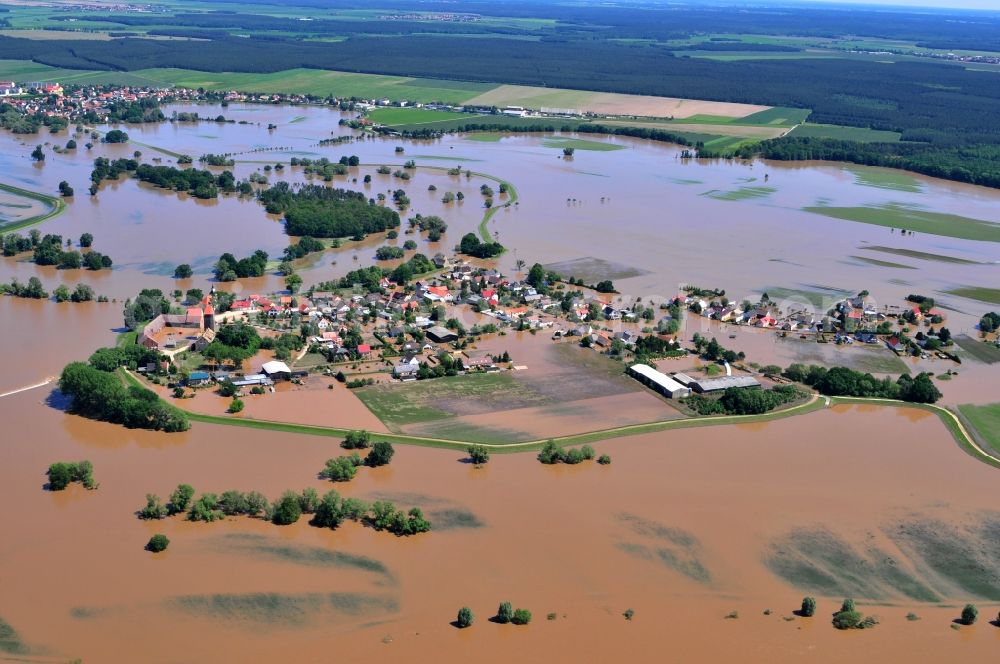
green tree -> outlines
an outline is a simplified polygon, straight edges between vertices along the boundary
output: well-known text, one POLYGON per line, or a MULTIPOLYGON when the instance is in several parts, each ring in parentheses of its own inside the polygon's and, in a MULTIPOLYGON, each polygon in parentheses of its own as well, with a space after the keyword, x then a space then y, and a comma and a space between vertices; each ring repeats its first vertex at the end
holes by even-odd
POLYGON ((978 615, 978 610, 974 604, 966 604, 961 613, 961 622, 966 625, 973 625, 977 621, 978 615))
POLYGON ((377 467, 389 464, 394 454, 394 449, 390 442, 384 441, 376 441, 373 445, 371 450, 365 459, 365 464, 370 467, 377 467))
POLYGON ((170 515, 174 515, 186 511, 189 507, 195 492, 194 488, 188 484, 180 484, 169 497, 167 508, 170 515))
POLYGON ((812 617, 815 615, 816 605, 816 600, 812 596, 803 598, 801 605, 800 614, 804 617, 812 617))
POLYGON ((54 491, 60 491, 65 489, 72 480, 72 475, 71 464, 60 462, 50 464, 47 474, 49 481, 49 490, 54 491))
POLYGON ((537 457, 540 462, 544 464, 553 464, 558 463, 564 460, 564 451, 552 440, 548 440, 544 445, 537 457))
POLYGON ((346 449, 363 449, 368 448, 371 444, 371 439, 369 431, 357 430, 354 431, 350 431, 340 445, 346 449))
POLYGON ((76 285, 74 290, 70 296, 71 301, 76 302, 80 302, 91 301, 95 299, 95 294, 93 289, 89 285, 80 283, 76 285))
POLYGON ((303 280, 301 276, 297 274, 289 274, 285 279, 285 284, 287 289, 293 294, 298 292, 301 287, 303 280))
POLYGON ((474 618, 472 611, 469 607, 462 607, 458 612, 456 624, 461 628, 467 628, 473 624, 474 618))
POLYGON ((517 608, 514 612, 511 622, 516 625, 526 625, 530 623, 532 616, 530 611, 522 608, 517 608))
POLYGON ((273 523, 277 525, 291 525, 298 521, 302 513, 300 499, 299 495, 291 491, 287 491, 275 502, 272 518, 273 523))
POLYGON ((345 517, 343 503, 339 495, 336 491, 331 490, 325 494, 320 500, 315 510, 311 523, 313 526, 335 529, 342 523, 345 517))
POLYGON ((356 474, 358 466, 362 464, 360 456, 355 453, 351 455, 332 458, 327 460, 325 469, 319 473, 321 477, 336 482, 350 481, 356 474))
POLYGON ((597 459, 597 463, 601 465, 611 465, 611 458, 608 454, 603 454, 597 459))
POLYGON ((490 455, 488 448, 484 445, 480 444, 475 444, 468 447, 467 451, 472 461, 476 465, 483 465, 489 461, 490 455))
POLYGON ((234 397, 230 404, 228 408, 228 412, 234 414, 238 413, 243 411, 245 406, 244 402, 240 398, 234 397))
POLYGON ((64 302, 70 299, 71 294, 67 286, 61 284, 54 289, 53 294, 56 302, 64 302))
POLYGON ((44 162, 45 158, 45 154, 41 145, 37 145, 32 152, 31 155, 32 160, 36 162, 44 162))
POLYGON ((186 279, 190 278, 193 274, 192 267, 188 264, 180 264, 175 268, 174 275, 174 279, 186 279))
POLYGON ((158 553, 166 550, 169 545, 169 540, 164 534, 156 534, 151 537, 146 546, 147 550, 154 553, 158 553))
POLYGON ((189 521, 194 521, 213 522, 224 518, 224 514, 219 507, 219 499, 217 495, 213 493, 204 493, 192 504, 187 517, 189 521))
POLYGON ((496 617, 496 621, 502 624, 510 623, 514 615, 514 611, 511 603, 506 601, 505 601, 500 604, 496 617))
POLYGON ((161 504, 160 498, 155 494, 146 494, 147 504, 139 512, 139 518, 145 520, 151 520, 162 519, 167 516, 167 508, 161 504))

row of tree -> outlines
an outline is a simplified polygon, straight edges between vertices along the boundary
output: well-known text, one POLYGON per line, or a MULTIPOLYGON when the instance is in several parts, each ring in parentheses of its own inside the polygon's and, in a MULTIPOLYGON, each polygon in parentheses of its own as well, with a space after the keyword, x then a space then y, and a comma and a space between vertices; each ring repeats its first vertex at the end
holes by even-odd
POLYGON ((904 374, 893 381, 888 377, 878 379, 870 374, 861 372, 845 367, 834 367, 829 369, 815 365, 796 364, 789 365, 783 374, 788 379, 811 386, 822 394, 833 396, 870 397, 893 399, 916 403, 934 403, 943 396, 931 380, 931 374, 924 372, 914 377, 904 374))
POLYGON ((369 504, 354 498, 341 498, 337 492, 332 490, 321 496, 311 487, 300 492, 286 491, 277 499, 270 501, 260 492, 229 490, 220 494, 204 493, 194 500, 195 489, 190 485, 181 483, 171 495, 165 505, 156 494, 146 494, 146 505, 136 512, 139 518, 145 520, 157 520, 187 512, 186 519, 192 521, 213 522, 232 516, 246 516, 265 519, 277 525, 292 525, 304 515, 311 515, 310 524, 317 527, 336 529, 346 520, 359 521, 377 530, 384 530, 402 536, 412 535, 430 531, 431 525, 419 508, 414 507, 407 511, 400 510, 391 502, 379 501, 369 504))

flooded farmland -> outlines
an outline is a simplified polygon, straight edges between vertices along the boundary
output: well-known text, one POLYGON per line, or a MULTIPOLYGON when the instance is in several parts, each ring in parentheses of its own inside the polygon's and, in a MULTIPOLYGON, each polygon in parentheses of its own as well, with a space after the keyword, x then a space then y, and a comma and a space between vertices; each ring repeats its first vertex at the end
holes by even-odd
MULTIPOLYGON (((327 459, 342 453, 333 438, 196 423, 189 432, 167 435, 73 417, 52 384, 0 398, 7 433, 0 444, 0 494, 7 504, 0 541, 0 656, 55 661, 316 661, 347 652, 351 661, 646 661, 732 658, 755 663, 782 659, 917 661, 989 657, 1000 645, 1000 630, 988 623, 1000 607, 1000 513, 996 503, 998 471, 962 452, 938 418, 923 410, 841 405, 774 422, 672 430, 593 443, 611 465, 542 466, 532 454, 496 454, 485 468, 473 468, 459 451, 398 446, 392 466, 361 471, 352 482, 334 485, 316 477, 327 459), (258 490, 270 498, 305 487, 422 508, 435 527, 429 535, 403 539, 349 522, 334 530, 233 517, 216 523, 142 522, 135 515, 148 493, 166 496, 182 481, 201 491, 258 490), (92 460, 100 490, 43 491, 44 469, 55 460, 92 460), (872 632, 837 633, 827 618, 847 595, 881 622, 872 632), (534 612, 532 625, 522 628, 487 621, 504 599, 534 612), (950 623, 970 600, 980 606, 981 623, 953 631, 950 623), (171 550, 153 558, 142 547, 155 531, 171 537, 171 550), (463 605, 476 613, 474 628, 460 631, 449 624, 463 605), (820 600, 816 618, 793 616, 804 594, 820 600)), ((935 296, 955 334, 975 334, 974 324, 992 304, 946 293, 957 288, 987 288, 1000 282, 1000 243, 921 231, 906 236, 879 223, 846 220, 846 209, 890 210, 899 223, 928 224, 1000 223, 1000 192, 887 171, 832 165, 682 160, 679 146, 586 135, 569 158, 553 137, 527 135, 411 141, 385 138, 320 146, 322 140, 351 133, 328 108, 236 105, 170 108, 247 122, 126 126, 133 143, 49 153, 43 166, 27 157, 38 141, 64 145, 68 133, 24 138, 0 132, 0 169, 4 183, 52 194, 63 179, 77 189, 65 212, 35 228, 74 239, 92 232, 95 249, 114 258, 113 271, 56 270, 16 257, 0 258, 0 282, 37 276, 48 288, 85 282, 114 301, 79 304, 0 298, 3 340, 0 394, 43 381, 99 346, 112 345, 122 325, 122 302, 142 287, 210 289, 212 263, 225 251, 242 257, 260 248, 276 258, 289 242, 280 220, 252 200, 201 201, 124 178, 86 195, 93 158, 132 156, 174 164, 177 154, 234 153, 238 179, 282 161, 269 180, 308 181, 288 159, 359 155, 362 165, 331 183, 375 195, 403 187, 413 202, 406 214, 440 214, 450 227, 439 243, 418 234, 368 238, 307 258, 299 271, 308 286, 372 264, 376 247, 412 240, 428 255, 448 250, 484 218, 480 185, 498 177, 516 186, 518 203, 497 212, 487 227, 508 249, 500 269, 516 273, 516 260, 559 266, 591 281, 613 278, 623 300, 664 301, 685 284, 724 289, 735 300, 767 292, 784 307, 826 305, 865 288, 887 305, 913 292, 935 296), (406 183, 374 168, 411 159, 419 167, 406 183), (194 266, 192 279, 170 278, 180 262, 194 266), (445 191, 464 192, 463 203, 441 203, 445 191)), ((584 367, 543 334, 513 333, 484 342, 479 352, 508 352, 524 369, 473 408, 467 395, 415 394, 405 406, 429 415, 421 420, 378 419, 381 384, 361 398, 328 379, 248 400, 247 417, 493 442, 523 441, 678 417, 674 406, 599 366, 584 367)), ((934 363, 728 327, 689 315, 683 335, 711 335, 760 364, 803 362, 846 365, 877 374, 942 370, 934 363)), ((969 360, 943 389, 946 404, 1000 401, 990 365, 969 360)), ((244 294, 281 289, 282 278, 274 274, 216 286, 244 294)), ((202 393, 189 409, 219 415, 225 400, 202 393)), ((2 224, 27 209, 0 207, 2 224)))
POLYGON ((331 439, 204 425, 174 436, 132 431, 55 412, 38 391, 4 399, 5 418, 17 434, 0 447, 0 476, 9 505, 0 557, 5 574, 3 616, 31 655, 92 661, 323 659, 334 644, 358 662, 435 656, 445 661, 502 661, 514 656, 539 662, 569 655, 581 659, 691 652, 763 662, 808 652, 813 660, 833 662, 851 653, 889 659, 984 657, 998 646, 995 628, 986 623, 954 633, 948 626, 964 601, 977 601, 988 616, 1000 602, 994 470, 957 451, 940 422, 924 412, 875 407, 836 409, 763 425, 684 430, 597 443, 597 451, 613 455, 612 465, 542 466, 530 454, 498 456, 482 469, 461 463, 462 453, 401 446, 392 466, 362 474, 336 489, 345 495, 421 506, 439 527, 423 538, 398 538, 349 523, 334 531, 298 524, 286 528, 242 517, 211 524, 139 521, 134 514, 149 491, 165 495, 180 481, 215 493, 235 486, 275 496, 286 488, 330 488, 314 474, 338 450, 331 439), (99 491, 43 492, 41 471, 52 458, 85 458, 95 464, 99 491), (846 594, 882 621, 875 631, 857 635, 835 632, 826 617, 846 594), (535 619, 526 629, 486 621, 502 599, 533 610, 535 619), (165 532, 175 544, 155 560, 141 549, 152 532, 165 532), (818 596, 821 612, 812 620, 792 616, 804 593, 818 596), (448 625, 463 604, 473 608, 478 621, 470 631, 448 625))

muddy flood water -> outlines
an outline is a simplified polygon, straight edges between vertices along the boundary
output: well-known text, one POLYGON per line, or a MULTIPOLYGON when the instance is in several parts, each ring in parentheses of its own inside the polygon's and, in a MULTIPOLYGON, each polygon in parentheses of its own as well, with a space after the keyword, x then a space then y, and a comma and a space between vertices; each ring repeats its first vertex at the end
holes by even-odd
POLYGON ((341 452, 330 439, 202 425, 174 437, 138 432, 57 413, 34 391, 4 399, 9 435, 0 449, 0 479, 6 504, 0 559, 5 583, 0 615, 14 629, 25 652, 54 661, 81 657, 86 661, 327 661, 335 653, 352 661, 616 661, 779 661, 806 656, 813 661, 939 661, 945 658, 988 658, 1000 645, 1000 631, 986 622, 956 632, 949 626, 965 601, 978 601, 982 617, 993 618, 1000 603, 1000 512, 996 508, 996 471, 957 451, 939 421, 924 412, 871 407, 830 410, 763 425, 685 430, 597 443, 597 452, 612 455, 612 465, 542 466, 529 454, 496 456, 483 468, 473 468, 456 452, 400 446, 390 467, 361 471, 352 482, 335 486, 344 495, 422 506, 436 527, 430 534, 402 539, 349 522, 334 532, 300 523, 284 528, 244 517, 205 525, 182 521, 142 522, 134 516, 149 491, 165 496, 181 481, 203 491, 255 489, 275 498, 285 488, 326 490, 333 485, 315 478, 325 459, 341 452), (88 458, 94 463, 100 489, 45 493, 43 470, 52 459, 88 458), (827 619, 843 596, 852 596, 882 624, 861 634, 836 632, 827 619), (520 628, 487 621, 503 599, 533 611, 532 625, 520 628), (169 552, 153 557, 142 547, 153 532, 164 532, 172 541, 169 552), (811 620, 792 616, 804 593, 818 596, 820 611, 811 620), (448 624, 463 604, 472 608, 478 621, 461 631, 448 624))
MULTIPOLYGON (((588 135, 567 160, 562 136, 456 137, 420 142, 381 138, 320 147, 319 140, 353 133, 337 124, 342 114, 322 108, 230 105, 173 108, 249 122, 126 126, 133 143, 48 154, 43 166, 27 158, 38 141, 64 145, 67 133, 24 138, 0 132, 0 182, 50 194, 65 179, 78 191, 64 213, 35 228, 74 239, 89 231, 116 267, 96 273, 35 266, 25 256, 0 259, 0 282, 38 276, 48 288, 85 282, 114 301, 73 304, 0 297, 0 414, 5 424, 0 446, 0 660, 63 662, 484 661, 566 662, 991 661, 1000 650, 1000 629, 990 623, 1000 609, 1000 472, 963 453, 937 417, 923 410, 844 405, 767 423, 680 429, 593 443, 611 465, 544 466, 531 453, 494 455, 484 468, 473 467, 461 452, 397 445, 392 463, 336 485, 317 478, 327 459, 343 453, 336 439, 197 423, 185 434, 135 431, 70 415, 53 384, 6 395, 57 375, 65 364, 115 342, 123 301, 143 287, 210 289, 212 263, 225 251, 242 257, 261 247, 275 258, 289 242, 280 221, 251 200, 199 201, 129 180, 103 184, 96 198, 86 194, 93 158, 132 156, 174 164, 176 154, 235 153, 237 178, 291 157, 359 155, 363 165, 331 183, 376 194, 403 187, 419 213, 442 215, 450 226, 440 243, 401 232, 397 241, 375 236, 307 259, 298 269, 307 286, 373 263, 375 248, 414 239, 423 254, 446 252, 482 220, 481 173, 513 183, 519 202, 496 213, 488 228, 508 247, 500 268, 513 274, 517 260, 555 265, 590 281, 613 278, 623 300, 663 301, 686 283, 723 288, 733 301, 767 292, 786 307, 807 302, 821 309, 836 297, 866 289, 887 305, 913 292, 936 296, 953 333, 975 335, 975 321, 993 305, 947 293, 957 287, 995 287, 1000 281, 1000 245, 838 220, 801 209, 813 206, 888 206, 1000 222, 1000 192, 884 171, 829 164, 694 162, 680 159, 678 146, 588 135), (303 488, 424 509, 434 528, 428 533, 402 539, 349 521, 336 530, 234 517, 211 524, 137 519, 148 492, 165 499, 180 482, 199 492, 260 491, 270 498, 303 488), (93 462, 99 489, 43 490, 49 463, 83 459, 93 462), (881 622, 873 630, 838 632, 829 622, 845 596, 881 622), (527 627, 490 622, 502 600, 534 613, 527 627), (400 166, 410 158, 419 166, 408 182, 374 172, 377 164, 400 166), (976 626, 952 626, 967 601, 980 607, 976 626), (142 548, 157 531, 171 539, 168 551, 154 556, 142 548), (463 605, 473 609, 476 624, 462 631, 450 624, 463 605), (804 594, 819 599, 815 618, 794 615, 804 594), (170 278, 179 262, 195 267, 191 280, 170 278), (445 191, 464 192, 463 204, 440 202, 445 191), (455 164, 474 174, 447 175, 455 164)), ((460 412, 449 422, 384 423, 341 385, 286 389, 249 404, 245 416, 426 435, 503 430, 528 439, 679 416, 671 405, 617 376, 587 384, 545 334, 513 333, 484 342, 478 352, 506 352, 528 369, 514 379, 538 402, 460 412)), ((683 335, 708 334, 762 364, 800 361, 844 364, 873 372, 944 371, 944 364, 868 357, 863 349, 822 346, 688 317, 683 335)), ((946 404, 1000 401, 994 367, 969 361, 943 389, 946 404)), ((217 286, 246 294, 280 288, 281 277, 274 275, 217 286)), ((19 197, 4 195, 1 224, 27 214, 19 197)), ((190 410, 219 415, 223 401, 203 393, 190 410)), ((287 166, 270 180, 307 181, 300 168, 287 166)))

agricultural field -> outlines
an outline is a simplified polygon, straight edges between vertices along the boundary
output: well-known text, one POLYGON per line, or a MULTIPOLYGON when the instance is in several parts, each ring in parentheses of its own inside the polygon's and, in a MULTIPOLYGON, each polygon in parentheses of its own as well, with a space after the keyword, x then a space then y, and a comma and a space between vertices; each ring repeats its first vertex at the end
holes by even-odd
POLYGON ((960 405, 958 409, 962 416, 970 423, 980 439, 996 452, 1000 453, 1000 404, 991 404, 989 405, 960 405))
POLYGON ((802 123, 790 132, 789 136, 797 138, 825 138, 868 143, 875 142, 898 142, 902 135, 897 132, 876 130, 858 127, 848 127, 825 124, 802 123))
POLYGON ((401 108, 379 108, 372 111, 367 116, 372 122, 389 126, 408 126, 439 122, 445 120, 469 118, 468 114, 457 112, 450 112, 405 107, 401 108))
POLYGON ((923 191, 924 187, 919 180, 902 171, 886 169, 874 169, 848 166, 844 168, 854 175, 857 184, 883 189, 915 193, 923 191))
POLYGON ((988 364, 993 364, 1000 363, 1000 349, 994 345, 964 334, 955 336, 955 343, 966 353, 976 360, 988 364))
POLYGON ((601 115, 631 115, 649 117, 685 118, 700 114, 731 117, 743 117, 753 113, 768 110, 769 107, 746 104, 636 95, 514 85, 502 85, 466 101, 470 105, 493 106, 520 106, 538 109, 542 108, 569 109, 601 115))
POLYGON ((858 207, 813 206, 804 208, 805 211, 831 218, 942 236, 971 240, 1000 242, 1000 224, 982 220, 969 218, 958 215, 924 211, 897 204, 886 204, 877 206, 858 207))
POLYGON ((945 291, 949 294, 992 304, 1000 304, 1000 289, 995 288, 977 287, 966 286, 952 289, 945 291))
POLYGON ((480 374, 398 384, 375 385, 354 390, 354 394, 393 432, 456 440, 472 440, 500 444, 542 439, 560 432, 564 434, 679 417, 679 413, 623 374, 622 365, 599 355, 566 345, 545 345, 542 357, 532 359, 531 367, 526 371, 480 374))

